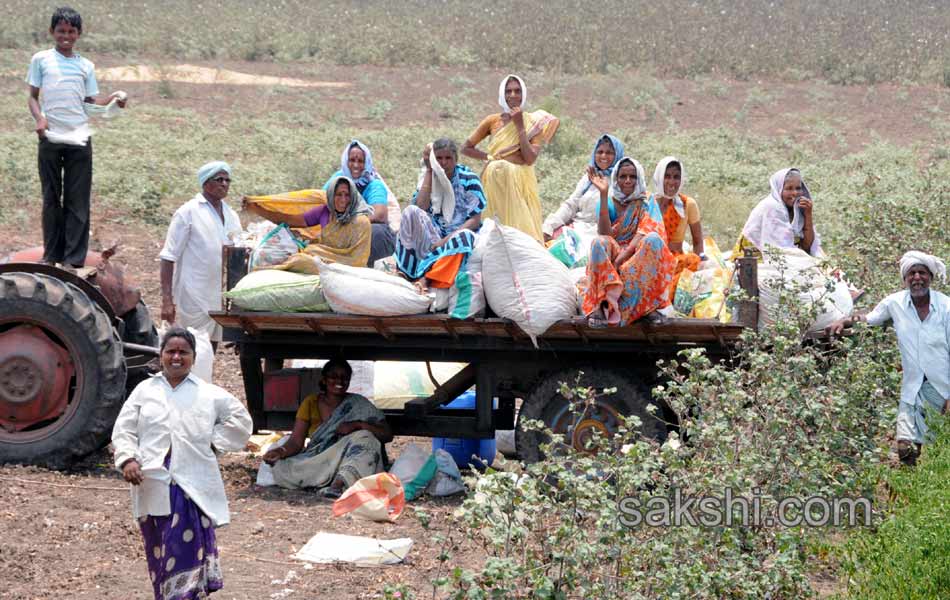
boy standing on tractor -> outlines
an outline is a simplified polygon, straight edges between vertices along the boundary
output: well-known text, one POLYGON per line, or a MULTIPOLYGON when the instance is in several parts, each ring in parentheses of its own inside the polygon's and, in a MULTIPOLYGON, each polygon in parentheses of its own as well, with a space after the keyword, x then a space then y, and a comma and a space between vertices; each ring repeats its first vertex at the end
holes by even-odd
POLYGON ((43 197, 42 224, 44 243, 43 262, 47 264, 62 263, 64 267, 78 268, 83 266, 88 248, 90 201, 92 177, 92 143, 87 114, 92 106, 106 106, 114 99, 120 108, 126 105, 125 94, 121 91, 100 99, 93 63, 76 52, 74 47, 82 32, 82 17, 70 7, 60 7, 53 14, 49 31, 55 42, 54 48, 36 53, 32 58, 27 79, 29 90, 28 106, 36 124, 35 130, 38 137, 38 165, 43 197))

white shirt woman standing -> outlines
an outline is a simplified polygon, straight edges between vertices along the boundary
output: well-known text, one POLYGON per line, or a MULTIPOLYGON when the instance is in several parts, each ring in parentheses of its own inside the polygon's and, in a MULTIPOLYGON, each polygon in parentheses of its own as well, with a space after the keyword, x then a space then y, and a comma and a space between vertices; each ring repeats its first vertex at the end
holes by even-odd
POLYGON ((203 381, 191 373, 195 357, 196 340, 189 331, 175 327, 166 332, 161 345, 162 372, 138 385, 123 406, 113 430, 112 441, 115 451, 115 464, 131 487, 133 516, 138 519, 144 542, 150 577, 156 600, 185 597, 188 592, 207 594, 222 588, 223 582, 215 539, 215 528, 230 522, 227 501, 215 451, 236 451, 244 448, 252 430, 251 417, 241 402, 222 388, 203 381))

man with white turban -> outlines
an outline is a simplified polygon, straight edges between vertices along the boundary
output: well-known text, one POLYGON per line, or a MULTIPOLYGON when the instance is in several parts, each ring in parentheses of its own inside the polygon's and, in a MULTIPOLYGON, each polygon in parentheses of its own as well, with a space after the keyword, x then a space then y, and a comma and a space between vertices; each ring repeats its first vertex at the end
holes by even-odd
POLYGON ((900 270, 905 289, 887 296, 867 315, 856 314, 849 318, 840 320, 829 327, 831 333, 837 334, 845 327, 862 320, 876 327, 890 322, 896 331, 901 357, 903 374, 897 424, 898 453, 903 464, 915 465, 922 444, 931 440, 925 419, 928 413, 950 411, 950 297, 929 288, 934 277, 946 280, 946 266, 940 258, 918 251, 909 251, 900 259, 900 270))
POLYGON ((222 339, 222 328, 208 316, 208 311, 222 309, 222 247, 232 243, 232 238, 242 230, 238 214, 225 203, 231 180, 231 167, 223 161, 212 161, 198 169, 197 178, 201 191, 176 211, 169 226, 164 246, 159 255, 161 260, 160 275, 162 299, 161 317, 166 322, 206 332, 214 345, 222 339))

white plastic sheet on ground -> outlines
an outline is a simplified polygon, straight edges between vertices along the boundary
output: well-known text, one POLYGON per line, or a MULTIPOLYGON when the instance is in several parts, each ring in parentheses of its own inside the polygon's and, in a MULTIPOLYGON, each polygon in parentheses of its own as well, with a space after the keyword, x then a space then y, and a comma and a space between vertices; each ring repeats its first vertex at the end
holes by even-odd
POLYGON ((368 567, 399 564, 404 561, 414 543, 411 538, 402 538, 386 540, 324 532, 319 532, 308 541, 292 558, 299 560, 323 564, 332 563, 350 563, 355 565, 368 567))

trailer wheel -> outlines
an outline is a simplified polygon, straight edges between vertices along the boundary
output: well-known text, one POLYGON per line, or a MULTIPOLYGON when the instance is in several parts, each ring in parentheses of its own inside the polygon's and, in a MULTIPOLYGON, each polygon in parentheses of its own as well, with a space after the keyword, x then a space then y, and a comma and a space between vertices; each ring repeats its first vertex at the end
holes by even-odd
POLYGON ((76 286, 45 275, 16 272, 0 275, 0 461, 45 465, 54 468, 65 467, 76 458, 101 448, 108 442, 113 424, 124 400, 126 371, 121 342, 106 313, 76 286))
POLYGON ((586 441, 597 431, 603 434, 615 434, 620 423, 618 417, 638 416, 642 422, 641 433, 644 437, 660 441, 665 440, 667 431, 666 424, 662 419, 664 412, 659 405, 655 415, 647 411, 647 405, 653 403, 648 388, 633 377, 615 369, 596 368, 562 370, 552 373, 542 379, 522 404, 515 433, 516 446, 520 459, 526 462, 537 462, 543 458, 540 446, 547 438, 538 431, 525 432, 522 427, 523 420, 540 420, 554 433, 564 434, 565 442, 577 450, 584 450, 586 441), (595 388, 595 398, 591 405, 571 410, 570 401, 560 393, 562 382, 572 386, 578 381, 580 386, 595 388), (615 393, 605 392, 611 388, 617 388, 615 393))

